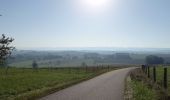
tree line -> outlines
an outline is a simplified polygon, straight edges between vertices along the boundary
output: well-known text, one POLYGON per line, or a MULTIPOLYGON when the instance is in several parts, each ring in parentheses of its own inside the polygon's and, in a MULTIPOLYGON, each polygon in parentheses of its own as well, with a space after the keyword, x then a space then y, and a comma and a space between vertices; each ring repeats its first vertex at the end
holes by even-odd
MULTIPOLYGON (((3 66, 7 66, 7 60, 11 55, 12 51, 16 48, 13 46, 11 46, 11 44, 14 40, 13 38, 9 37, 7 37, 3 34, 2 33, 0 40, 0 63, 1 67, 3 66)), ((146 56, 145 60, 146 64, 164 64, 165 62, 165 60, 161 57, 160 57, 153 55, 148 55, 150 56, 146 56)), ((39 68, 38 67, 38 65, 36 61, 34 60, 32 64, 32 67, 35 69, 39 68)), ((118 54, 118 57, 123 57, 124 59, 124 56, 128 57, 129 59, 129 55, 127 54, 118 54)), ((98 55, 97 54, 93 54, 95 55, 90 55, 91 56, 97 57, 95 56, 97 55, 98 58, 98 55)), ((61 56, 57 56, 58 58, 62 58, 61 56)), ((55 56, 50 59, 57 57, 55 56)), ((89 54, 88 56, 87 54, 87 58, 89 57, 89 54)))
POLYGON ((165 60, 161 57, 160 57, 153 55, 149 55, 150 56, 146 56, 145 60, 147 65, 148 64, 164 64, 165 62, 165 60))

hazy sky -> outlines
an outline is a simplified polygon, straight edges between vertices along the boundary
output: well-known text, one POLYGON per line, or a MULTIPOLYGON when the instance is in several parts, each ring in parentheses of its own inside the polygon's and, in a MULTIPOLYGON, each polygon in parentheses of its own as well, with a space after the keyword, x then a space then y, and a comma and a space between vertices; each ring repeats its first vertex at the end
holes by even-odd
POLYGON ((0 14, 4 15, 0 17, 0 34, 4 33, 16 39, 14 45, 18 48, 22 49, 22 48, 59 47, 133 47, 166 48, 170 48, 170 0, 0 0, 0 14))

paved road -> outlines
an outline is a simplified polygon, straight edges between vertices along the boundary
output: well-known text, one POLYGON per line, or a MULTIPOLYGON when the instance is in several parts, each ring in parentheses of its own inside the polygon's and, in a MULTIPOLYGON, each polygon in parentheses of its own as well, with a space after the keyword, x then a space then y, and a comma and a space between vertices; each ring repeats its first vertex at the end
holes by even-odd
POLYGON ((55 93, 49 95, 38 100, 124 100, 124 80, 129 71, 130 71, 135 68, 124 68, 126 69, 122 69, 109 72, 94 78, 87 81, 81 83, 68 88, 55 93))

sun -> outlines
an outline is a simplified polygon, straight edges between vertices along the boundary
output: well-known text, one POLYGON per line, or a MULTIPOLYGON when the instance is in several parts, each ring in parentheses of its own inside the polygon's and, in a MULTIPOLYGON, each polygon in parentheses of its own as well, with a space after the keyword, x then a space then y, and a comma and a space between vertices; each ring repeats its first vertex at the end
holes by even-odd
POLYGON ((118 0, 75 0, 75 4, 74 2, 75 6, 74 5, 75 9, 75 12, 76 10, 77 14, 81 14, 92 15, 101 14, 109 11, 112 10, 113 7, 115 7, 116 2, 114 2, 118 0))
POLYGON ((79 0, 81 6, 87 9, 93 10, 98 9, 98 10, 102 9, 107 8, 112 0, 79 0))
POLYGON ((100 7, 104 6, 109 3, 110 0, 84 0, 84 2, 83 0, 84 4, 90 7, 100 7))

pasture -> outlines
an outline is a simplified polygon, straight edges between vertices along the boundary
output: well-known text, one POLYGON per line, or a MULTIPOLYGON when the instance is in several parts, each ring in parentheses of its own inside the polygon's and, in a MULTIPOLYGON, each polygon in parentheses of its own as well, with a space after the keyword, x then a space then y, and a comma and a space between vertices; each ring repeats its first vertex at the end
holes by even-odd
MULTIPOLYGON (((105 72, 109 71, 108 68, 103 68, 89 68, 88 69, 82 68, 57 68, 53 69, 43 68, 39 69, 38 71, 27 68, 10 68, 6 74, 6 70, 2 68, 0 70, 0 100, 26 100, 31 99, 31 100, 38 97, 43 96, 69 86, 82 81, 88 79, 105 72)), ((110 70, 113 70, 115 68, 110 68, 110 70)))
MULTIPOLYGON (((156 69, 156 83, 162 87, 164 87, 163 82, 164 84, 164 67, 162 66, 157 66, 156 69)), ((170 95, 170 67, 167 67, 167 79, 168 77, 167 82, 167 87, 168 95, 170 95)), ((153 69, 151 66, 150 71, 150 76, 152 80, 153 78, 153 69)))

